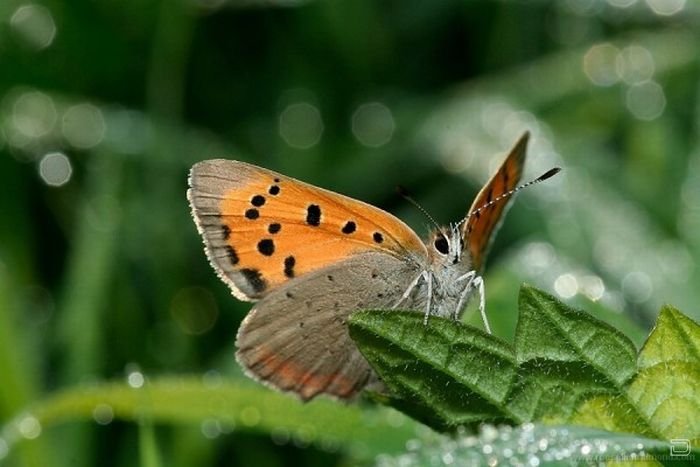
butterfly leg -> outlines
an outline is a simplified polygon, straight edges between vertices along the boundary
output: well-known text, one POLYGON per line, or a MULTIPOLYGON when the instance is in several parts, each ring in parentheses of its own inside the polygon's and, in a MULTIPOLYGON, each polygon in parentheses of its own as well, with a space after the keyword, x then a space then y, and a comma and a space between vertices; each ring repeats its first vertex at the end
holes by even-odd
POLYGON ((425 271, 421 274, 425 279, 427 283, 427 299, 426 310, 424 318, 424 325, 427 325, 428 321, 428 317, 429 317, 431 313, 432 299, 432 279, 433 279, 432 275, 429 271, 425 271))
POLYGON ((485 311, 485 297, 484 284, 483 280, 479 275, 473 281, 473 287, 478 289, 479 294, 480 298, 479 309, 484 325, 486 331, 490 334, 492 333, 485 311))
POLYGON ((418 284, 421 278, 425 278, 426 271, 423 271, 414 279, 403 294, 401 298, 392 306, 392 309, 396 309, 401 303, 408 299, 409 296, 414 289, 418 284))
POLYGON ((453 318, 455 321, 459 320, 460 313, 464 306, 466 306, 465 300, 467 300, 473 288, 473 280, 475 275, 475 271, 470 271, 465 274, 461 276, 456 279, 457 282, 466 281, 466 284, 461 295, 457 305, 453 313, 453 318))

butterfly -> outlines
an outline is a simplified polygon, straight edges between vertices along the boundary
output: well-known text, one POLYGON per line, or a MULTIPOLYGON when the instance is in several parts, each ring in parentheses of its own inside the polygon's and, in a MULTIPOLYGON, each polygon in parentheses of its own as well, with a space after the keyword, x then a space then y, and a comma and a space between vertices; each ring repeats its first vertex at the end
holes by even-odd
POLYGON ((481 274, 489 246, 515 191, 556 174, 556 168, 527 184, 518 186, 523 171, 529 134, 525 132, 488 183, 479 192, 462 222, 434 229, 424 241, 401 220, 376 207, 245 162, 218 159, 202 161, 192 167, 189 178, 188 199, 210 263, 238 300, 258 302, 241 323, 237 336, 237 358, 249 376, 280 390, 295 393, 305 402, 320 394, 351 400, 364 388, 382 388, 382 384, 349 336, 346 322, 351 312, 362 309, 406 309, 437 316, 459 319, 469 299, 478 293, 480 309, 486 328, 490 333, 484 310, 484 284, 481 274))

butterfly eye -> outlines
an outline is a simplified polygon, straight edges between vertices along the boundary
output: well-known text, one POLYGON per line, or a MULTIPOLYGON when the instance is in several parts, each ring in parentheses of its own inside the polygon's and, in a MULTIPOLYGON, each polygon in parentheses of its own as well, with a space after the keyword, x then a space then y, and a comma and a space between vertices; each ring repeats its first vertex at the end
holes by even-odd
POLYGON ((438 252, 439 252, 445 255, 449 253, 449 244, 446 238, 442 235, 441 235, 436 238, 434 242, 434 246, 438 252))

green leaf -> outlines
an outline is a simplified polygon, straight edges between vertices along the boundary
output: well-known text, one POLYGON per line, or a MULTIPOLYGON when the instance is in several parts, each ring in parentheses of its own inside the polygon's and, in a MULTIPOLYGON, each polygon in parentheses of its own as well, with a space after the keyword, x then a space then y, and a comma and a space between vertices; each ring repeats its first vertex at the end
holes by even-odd
POLYGON ((663 307, 652 331, 639 354, 638 364, 639 368, 648 368, 660 363, 677 362, 686 362, 694 364, 700 364, 700 326, 692 320, 673 307, 667 305, 663 307))
POLYGON ((638 357, 633 343, 611 326, 561 303, 550 295, 526 285, 521 288, 519 321, 516 328, 514 349, 496 337, 455 321, 433 317, 424 326, 422 314, 402 311, 361 311, 350 316, 350 333, 360 349, 391 391, 384 401, 438 430, 453 430, 459 426, 475 427, 482 422, 514 424, 535 421, 553 424, 574 423, 666 440, 674 438, 697 440, 700 436, 700 365, 699 361, 700 332, 697 324, 669 306, 663 309, 658 322, 638 357))
POLYGON ((139 422, 139 445, 140 451, 141 467, 161 467, 162 465, 161 457, 156 438, 152 421, 148 416, 139 422))
POLYGON ((580 423, 624 431, 632 431, 663 439, 681 438, 691 440, 695 446, 700 444, 700 326, 672 307, 667 306, 662 309, 656 324, 639 354, 638 363, 639 371, 621 396, 603 397, 588 401, 579 408, 579 413, 572 419, 580 423))
MULTIPOLYGON (((109 422, 111 418, 142 422, 145 416, 151 423, 185 424, 206 427, 218 427, 224 432, 234 429, 272 434, 283 439, 296 439, 303 443, 343 450, 358 458, 370 458, 379 453, 403 451, 406 440, 417 435, 422 427, 401 414, 391 409, 353 405, 343 405, 328 399, 320 399, 304 404, 291 396, 271 391, 263 391, 256 385, 248 383, 218 381, 214 383, 194 377, 162 377, 149 382, 141 388, 133 388, 124 383, 110 383, 72 388, 55 394, 31 407, 0 428, 4 440, 11 447, 23 439, 22 432, 23 421, 30 419, 44 430, 53 425, 75 420, 109 422)), ((149 434, 145 432, 142 441, 148 441, 149 434)), ((146 449, 156 447, 145 444, 146 449)))
POLYGON ((515 344, 518 363, 522 363, 542 360, 554 363, 584 365, 595 374, 591 377, 605 385, 612 384, 617 387, 623 386, 635 373, 636 350, 633 343, 619 331, 583 312, 575 310, 559 301, 552 296, 528 285, 523 285, 520 292, 519 302, 520 314, 516 329, 515 344))
POLYGON ((526 424, 517 428, 482 426, 477 436, 461 435, 457 437, 437 436, 421 442, 410 442, 411 450, 398 456, 381 456, 378 463, 379 467, 407 467, 431 465, 594 465, 618 461, 635 461, 634 465, 643 460, 654 466, 670 460, 677 467, 695 465, 694 460, 700 457, 700 450, 692 450, 686 454, 687 446, 677 444, 672 448, 670 443, 627 434, 616 433, 577 426, 550 426, 526 424))
POLYGON ((663 438, 686 438, 694 440, 696 444, 700 444, 700 326, 671 306, 664 306, 661 311, 654 328, 639 354, 638 364, 640 371, 628 389, 629 398, 636 403, 649 422, 650 426, 663 438))
POLYGON ((606 393, 618 394, 625 383, 635 372, 636 350, 632 342, 621 333, 605 323, 560 302, 550 295, 524 284, 519 295, 520 313, 515 336, 516 355, 519 365, 519 383, 513 388, 509 401, 510 408, 524 420, 547 420, 560 423, 567 421, 582 401, 592 395, 606 393))
POLYGON ((512 350, 508 344, 475 328, 463 326, 451 320, 432 317, 427 326, 423 325, 423 315, 416 313, 394 310, 375 311, 366 310, 352 314, 350 321, 350 334, 359 345, 360 349, 395 395, 406 403, 399 403, 393 398, 394 404, 433 426, 448 427, 492 420, 508 419, 518 421, 504 407, 509 388, 515 381, 517 368, 512 350), (425 418, 428 413, 435 413, 433 423, 425 418))

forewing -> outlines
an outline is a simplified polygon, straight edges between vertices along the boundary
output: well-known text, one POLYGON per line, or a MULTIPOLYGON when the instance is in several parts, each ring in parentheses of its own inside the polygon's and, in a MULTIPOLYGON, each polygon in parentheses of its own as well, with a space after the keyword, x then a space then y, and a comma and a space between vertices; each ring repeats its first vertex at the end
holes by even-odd
POLYGON ((398 258, 425 256, 425 248, 419 237, 401 221, 387 212, 357 200, 319 188, 262 168, 242 162, 219 159, 200 162, 193 166, 190 175, 188 197, 198 229, 203 237, 208 258, 221 278, 228 284, 237 298, 244 300, 260 299, 290 280, 329 266, 361 252, 375 251, 398 258))
POLYGON ((237 336, 237 359, 252 377, 281 390, 294 392, 305 401, 323 393, 342 399, 350 399, 368 385, 379 381, 349 336, 346 321, 351 312, 361 309, 384 309, 392 307, 420 270, 415 264, 381 252, 369 252, 356 255, 344 261, 293 280, 273 291, 256 305, 243 321, 237 336))
POLYGON ((505 212, 512 201, 513 195, 478 211, 477 210, 499 196, 515 188, 520 181, 526 157, 526 148, 530 133, 526 132, 516 144, 498 170, 478 194, 468 212, 468 219, 463 226, 462 235, 471 258, 473 269, 477 271, 482 270, 489 247, 501 222, 505 212))

